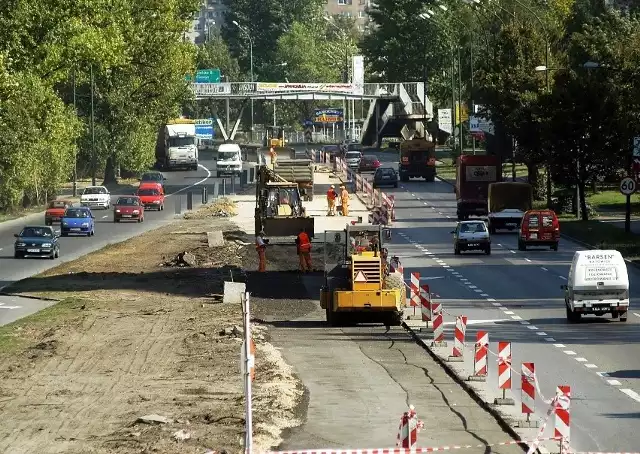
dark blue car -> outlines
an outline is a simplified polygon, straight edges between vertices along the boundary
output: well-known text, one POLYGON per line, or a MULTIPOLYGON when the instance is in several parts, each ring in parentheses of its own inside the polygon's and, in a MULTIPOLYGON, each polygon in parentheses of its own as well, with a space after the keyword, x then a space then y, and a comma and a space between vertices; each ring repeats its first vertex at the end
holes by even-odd
POLYGON ((77 234, 89 236, 93 236, 95 232, 95 218, 89 207, 72 207, 67 208, 61 220, 61 232, 62 236, 67 236, 70 234, 77 234))
POLYGON ((25 226, 19 234, 15 234, 16 240, 14 246, 14 258, 23 258, 27 256, 31 256, 44 257, 52 259, 59 257, 60 252, 58 239, 58 235, 51 226, 25 226))

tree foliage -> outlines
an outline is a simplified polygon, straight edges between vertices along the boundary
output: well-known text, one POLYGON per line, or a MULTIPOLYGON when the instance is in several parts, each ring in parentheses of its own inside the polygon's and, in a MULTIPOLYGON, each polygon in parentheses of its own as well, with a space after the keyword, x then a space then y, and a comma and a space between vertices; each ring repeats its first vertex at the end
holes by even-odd
POLYGON ((183 35, 198 4, 196 0, 157 0, 151 4, 129 0, 88 0, 84 2, 43 0, 37 4, 11 0, 0 12, 0 120, 4 133, 0 138, 0 207, 5 210, 45 200, 56 193, 62 183, 68 180, 78 158, 80 172, 90 169, 91 155, 89 119, 91 115, 91 80, 95 81, 93 101, 95 114, 96 162, 101 169, 106 163, 105 180, 110 182, 118 165, 133 171, 144 169, 153 162, 153 148, 158 124, 180 113, 180 105, 190 96, 183 76, 193 70, 195 55, 193 45, 183 42, 183 35))

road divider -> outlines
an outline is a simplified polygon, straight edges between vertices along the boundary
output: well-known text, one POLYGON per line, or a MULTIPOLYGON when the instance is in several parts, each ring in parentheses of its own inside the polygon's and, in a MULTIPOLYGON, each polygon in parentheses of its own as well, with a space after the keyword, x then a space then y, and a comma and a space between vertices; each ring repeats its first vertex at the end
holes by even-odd
POLYGON ((418 434, 424 426, 423 422, 417 418, 417 414, 413 405, 410 405, 408 412, 404 412, 401 418, 397 436, 396 447, 414 450, 417 446, 417 442, 418 434))

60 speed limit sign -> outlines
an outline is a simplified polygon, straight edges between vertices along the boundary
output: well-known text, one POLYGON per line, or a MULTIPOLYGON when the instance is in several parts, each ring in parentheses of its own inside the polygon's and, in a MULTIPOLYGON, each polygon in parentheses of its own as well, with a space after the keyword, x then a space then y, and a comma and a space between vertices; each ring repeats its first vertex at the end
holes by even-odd
POLYGON ((620 192, 625 195, 630 195, 636 192, 637 185, 635 181, 635 180, 629 177, 628 177, 621 179, 620 188, 620 192))

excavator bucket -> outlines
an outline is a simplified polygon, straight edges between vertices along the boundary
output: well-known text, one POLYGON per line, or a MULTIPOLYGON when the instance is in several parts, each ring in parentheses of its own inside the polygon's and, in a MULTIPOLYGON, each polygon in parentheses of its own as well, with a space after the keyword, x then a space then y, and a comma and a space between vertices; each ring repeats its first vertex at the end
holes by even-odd
POLYGON ((266 236, 282 237, 285 236, 297 236, 301 229, 304 228, 307 234, 311 237, 315 237, 314 226, 314 217, 287 217, 279 218, 275 218, 266 218, 262 220, 262 226, 266 236))

